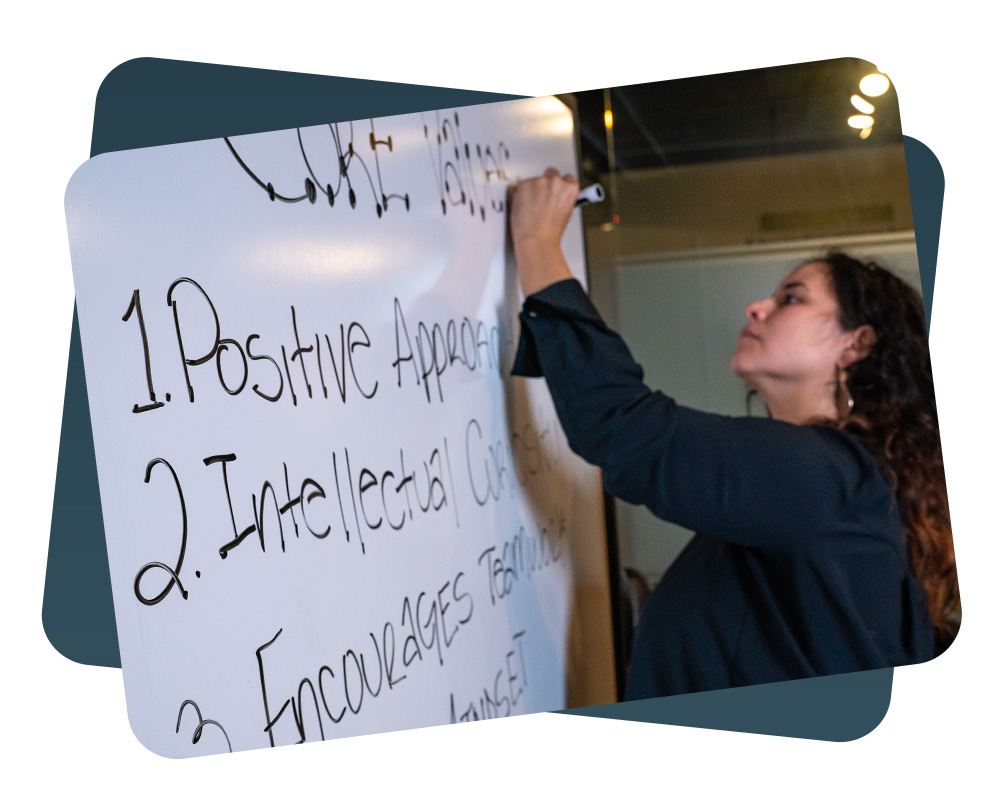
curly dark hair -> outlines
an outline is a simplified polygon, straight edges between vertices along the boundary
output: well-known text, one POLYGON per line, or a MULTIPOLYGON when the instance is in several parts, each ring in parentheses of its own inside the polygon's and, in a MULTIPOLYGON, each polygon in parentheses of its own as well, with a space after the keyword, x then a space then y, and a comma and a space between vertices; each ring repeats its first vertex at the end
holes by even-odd
POLYGON ((858 439, 877 461, 893 484, 906 534, 911 569, 925 591, 940 650, 945 649, 958 631, 961 609, 956 567, 923 305, 918 293, 894 274, 875 264, 862 262, 835 251, 818 260, 828 266, 830 279, 840 310, 840 325, 847 331, 871 324, 877 339, 868 355, 847 368, 847 385, 855 403, 851 414, 835 424, 858 439))

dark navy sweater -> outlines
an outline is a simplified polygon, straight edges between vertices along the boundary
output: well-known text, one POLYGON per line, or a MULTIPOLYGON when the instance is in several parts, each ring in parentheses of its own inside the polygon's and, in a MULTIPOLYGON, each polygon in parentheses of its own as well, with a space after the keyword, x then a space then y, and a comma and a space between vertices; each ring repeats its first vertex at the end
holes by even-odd
POLYGON ((768 419, 727 417, 689 409, 643 384, 643 373, 620 337, 606 326, 577 281, 565 279, 527 298, 521 313, 522 332, 513 373, 545 377, 571 449, 602 470, 606 490, 627 502, 646 505, 654 514, 698 533, 665 574, 644 606, 634 640, 626 697, 635 699, 902 665, 932 659, 935 639, 924 594, 909 570, 902 526, 891 487, 868 452, 848 434, 825 426, 800 426, 768 419))

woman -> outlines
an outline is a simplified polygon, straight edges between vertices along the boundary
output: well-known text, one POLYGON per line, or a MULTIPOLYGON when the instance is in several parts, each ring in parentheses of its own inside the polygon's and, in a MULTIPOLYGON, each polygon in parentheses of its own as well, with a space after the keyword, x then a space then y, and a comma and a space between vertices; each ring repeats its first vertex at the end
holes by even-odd
MULTIPOLYGON (((515 374, 545 376, 571 447, 586 460, 601 467, 608 492, 699 533, 666 573, 644 607, 636 633, 626 694, 633 699, 901 665, 929 660, 956 634, 959 600, 922 307, 917 294, 888 272, 837 254, 801 265, 782 282, 772 297, 750 304, 730 367, 765 402, 770 419, 724 417, 684 408, 643 384, 641 371, 616 333, 609 331, 570 272, 559 245, 578 192, 577 180, 550 168, 543 176, 521 182, 512 198, 511 231, 525 301, 515 374)), ((670 347, 670 321, 664 322, 665 347, 670 347)))

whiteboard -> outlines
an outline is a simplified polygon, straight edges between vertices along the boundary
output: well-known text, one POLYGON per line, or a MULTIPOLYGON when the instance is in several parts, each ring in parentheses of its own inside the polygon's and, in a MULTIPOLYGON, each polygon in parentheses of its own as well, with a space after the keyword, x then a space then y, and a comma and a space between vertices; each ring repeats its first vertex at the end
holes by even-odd
MULTIPOLYGON (((135 736, 157 754, 179 757, 256 748, 615 701, 608 574, 599 474, 570 453, 543 382, 509 377, 518 335, 519 293, 506 228, 506 186, 551 165, 576 173, 572 116, 556 99, 543 98, 106 154, 81 165, 66 190, 66 211, 128 713, 135 736)), ((572 271, 585 280, 581 223, 576 212, 562 243, 572 271)))

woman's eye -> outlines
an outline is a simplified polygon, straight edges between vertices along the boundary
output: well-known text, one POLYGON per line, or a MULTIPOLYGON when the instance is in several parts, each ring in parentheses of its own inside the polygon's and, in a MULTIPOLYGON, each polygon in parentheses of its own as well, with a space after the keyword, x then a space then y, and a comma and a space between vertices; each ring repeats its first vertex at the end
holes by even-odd
POLYGON ((787 294, 783 296, 782 304, 787 305, 800 302, 800 299, 796 296, 792 294, 787 294))

